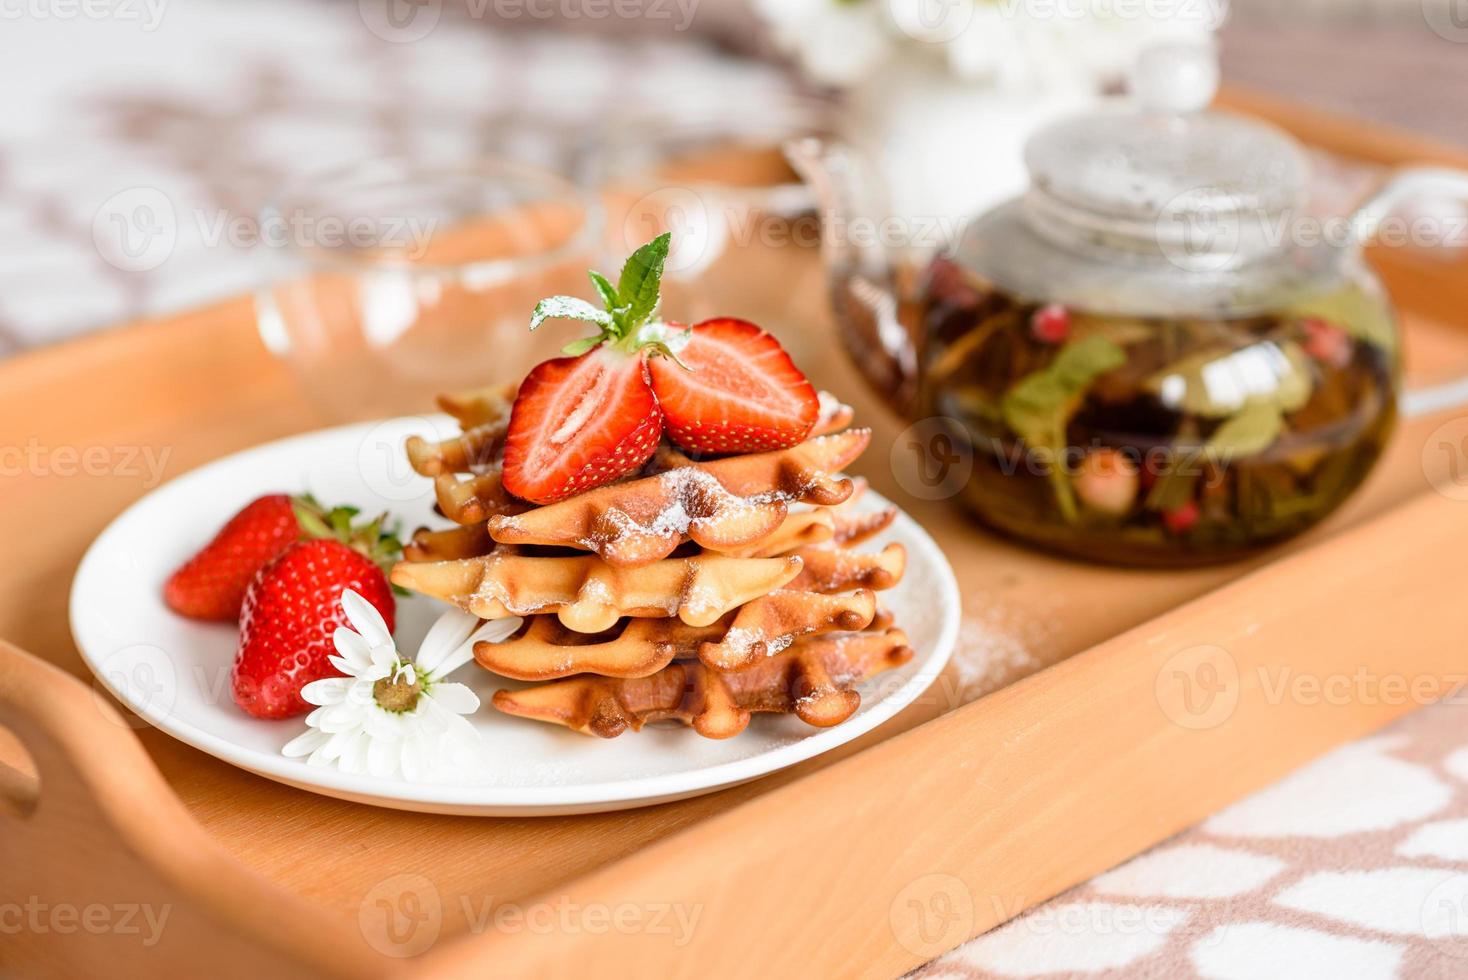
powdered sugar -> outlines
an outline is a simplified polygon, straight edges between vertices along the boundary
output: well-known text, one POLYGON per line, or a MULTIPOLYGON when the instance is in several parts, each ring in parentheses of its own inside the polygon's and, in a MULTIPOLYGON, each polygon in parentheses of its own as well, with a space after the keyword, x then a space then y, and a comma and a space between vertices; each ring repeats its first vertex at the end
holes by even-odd
POLYGON ((981 594, 970 594, 967 598, 956 649, 952 661, 957 678, 959 701, 966 703, 1003 687, 1039 670, 1044 665, 1034 650, 1047 642, 1053 629, 1047 621, 1016 610, 997 598, 981 594))

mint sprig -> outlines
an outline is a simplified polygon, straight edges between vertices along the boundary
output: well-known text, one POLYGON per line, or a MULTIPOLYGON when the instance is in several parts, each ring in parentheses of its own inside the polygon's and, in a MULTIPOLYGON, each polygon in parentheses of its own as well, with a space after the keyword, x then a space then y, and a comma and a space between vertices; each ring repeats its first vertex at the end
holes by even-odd
POLYGON ((631 351, 646 349, 678 361, 676 348, 682 345, 655 317, 660 301, 661 284, 672 235, 664 233, 636 250, 623 266, 616 285, 595 270, 589 272, 590 279, 603 304, 601 309, 581 298, 561 295, 547 298, 539 302, 532 313, 530 329, 535 331, 546 319, 570 319, 591 323, 600 328, 599 334, 570 342, 561 351, 568 356, 579 356, 605 343, 631 351))

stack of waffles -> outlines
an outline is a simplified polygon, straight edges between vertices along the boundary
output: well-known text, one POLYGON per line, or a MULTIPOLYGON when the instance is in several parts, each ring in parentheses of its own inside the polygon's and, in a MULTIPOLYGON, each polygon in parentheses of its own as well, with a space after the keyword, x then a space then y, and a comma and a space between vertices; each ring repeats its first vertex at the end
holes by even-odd
POLYGON ((502 452, 515 388, 478 390, 440 398, 441 407, 460 422, 461 434, 443 442, 410 439, 407 450, 413 469, 435 481, 437 507, 457 527, 415 533, 392 577, 395 584, 457 605, 484 620, 523 616, 523 624, 507 641, 477 645, 476 662, 493 673, 531 685, 495 693, 497 710, 608 739, 655 721, 678 720, 708 738, 728 738, 744 730, 754 712, 793 714, 812 726, 829 727, 847 720, 861 704, 856 684, 911 659, 906 637, 879 605, 877 593, 899 583, 907 557, 900 543, 865 552, 855 547, 883 530, 897 514, 858 506, 865 485, 840 474, 869 444, 870 430, 849 428, 852 410, 823 394, 820 419, 808 440, 787 449, 698 462, 665 443, 639 474, 542 507, 512 498, 499 482, 502 452))

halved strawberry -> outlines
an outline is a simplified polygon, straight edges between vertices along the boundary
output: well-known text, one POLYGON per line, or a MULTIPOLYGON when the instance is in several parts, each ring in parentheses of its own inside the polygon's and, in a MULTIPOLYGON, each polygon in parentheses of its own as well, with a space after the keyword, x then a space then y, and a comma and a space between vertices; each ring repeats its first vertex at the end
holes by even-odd
POLYGON ((503 484, 508 491, 526 500, 545 505, 609 482, 639 469, 655 451, 662 433, 662 415, 647 379, 644 354, 600 345, 580 356, 557 358, 535 366, 522 384, 513 406, 504 449, 503 484))
POLYGON ((775 338, 751 322, 724 317, 695 325, 685 345, 670 344, 677 352, 678 362, 665 357, 652 357, 648 365, 655 394, 664 416, 664 428, 671 440, 687 451, 703 454, 760 452, 785 448, 805 440, 820 415, 818 393, 775 338))

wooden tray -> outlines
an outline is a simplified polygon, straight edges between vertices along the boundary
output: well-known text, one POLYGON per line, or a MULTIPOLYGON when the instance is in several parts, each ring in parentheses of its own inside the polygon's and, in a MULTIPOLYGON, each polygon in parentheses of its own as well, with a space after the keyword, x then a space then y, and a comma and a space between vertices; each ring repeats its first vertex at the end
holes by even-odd
MULTIPOLYGON (((67 635, 66 602, 73 568, 91 538, 146 487, 141 451, 166 452, 168 476, 258 442, 321 425, 288 372, 260 347, 248 298, 182 316, 135 325, 0 363, 0 447, 31 447, 43 462, 23 477, 4 476, 0 534, 10 553, 0 572, 0 706, 0 842, 0 904, 40 905, 42 924, 0 940, 0 973, 71 976, 98 972, 294 976, 461 976, 598 973, 894 976, 1152 845, 1335 745, 1374 730, 1421 703, 1359 691, 1350 699, 1277 698, 1259 672, 1287 664, 1298 677, 1368 674, 1445 684, 1460 667, 1457 566, 1468 549, 1468 506, 1430 489, 1451 463, 1434 418, 1405 423, 1369 486, 1326 527, 1252 564, 1182 573, 1115 570, 1067 563, 1018 549, 974 527, 947 505, 910 500, 896 486, 885 454, 901 430, 835 356, 819 360, 817 382, 853 398, 877 436, 862 469, 880 491, 904 503, 949 551, 965 595, 967 653, 916 706, 854 747, 718 795, 637 811, 565 818, 501 820, 424 816, 341 803, 252 777, 120 716, 94 687, 67 635), (1237 679, 1211 728, 1175 723, 1187 681, 1213 678, 1194 669, 1221 647, 1237 679), (169 911, 158 941, 120 927, 87 929, 54 910, 131 904, 169 911), (89 446, 110 454, 112 476, 77 476, 89 446)), ((1468 266, 1398 252, 1374 256, 1405 313, 1411 379, 1429 382, 1468 370, 1468 337, 1451 324, 1468 304, 1468 266)), ((1234 92, 1231 103, 1273 118, 1320 148, 1382 165, 1429 161, 1468 167, 1467 154, 1234 92)), ((812 317, 825 294, 814 254, 796 249, 782 260, 803 265, 812 317)))

